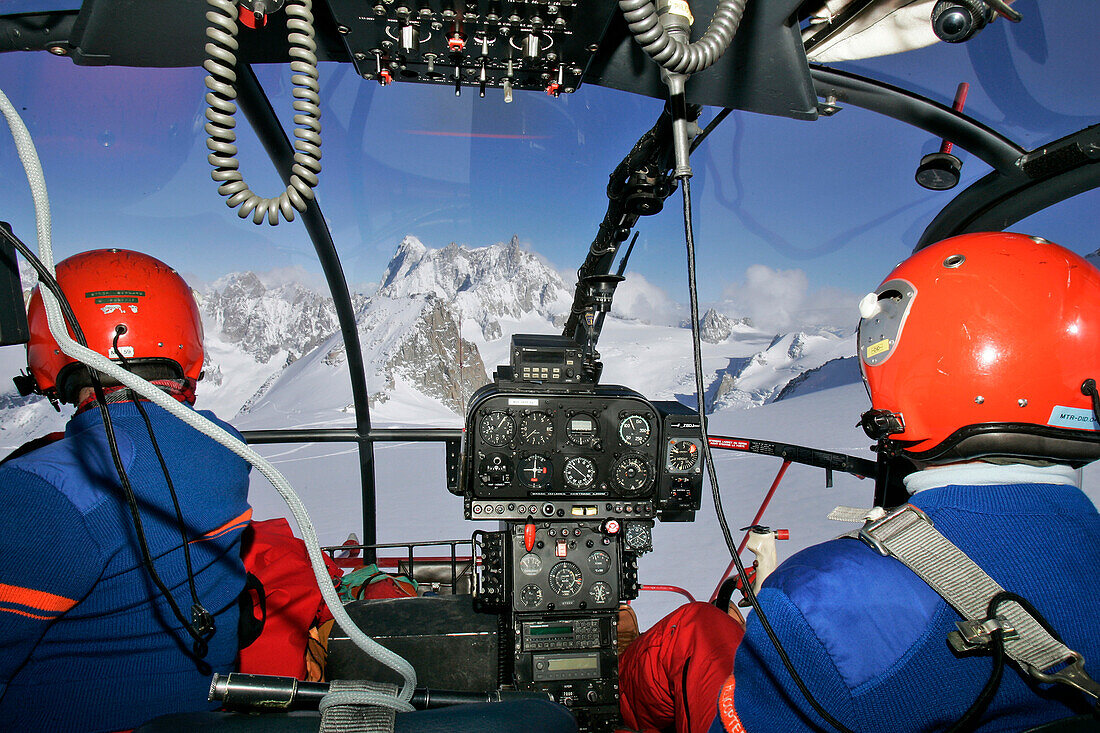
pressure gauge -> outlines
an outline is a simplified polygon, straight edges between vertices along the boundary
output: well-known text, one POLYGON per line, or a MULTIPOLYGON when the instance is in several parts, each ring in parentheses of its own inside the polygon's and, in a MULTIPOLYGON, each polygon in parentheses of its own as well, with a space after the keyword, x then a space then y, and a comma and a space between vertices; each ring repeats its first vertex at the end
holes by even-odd
POLYGON ((613 594, 613 589, 608 583, 600 581, 593 584, 590 589, 589 593, 594 602, 601 605, 607 603, 611 598, 613 594))
POLYGON ((543 562, 539 555, 529 552, 522 556, 519 561, 519 568, 523 574, 530 577, 538 575, 541 571, 543 566, 543 562))
POLYGON ((537 607, 542 604, 543 596, 542 591, 538 585, 534 584, 528 584, 521 590, 520 597, 520 601, 523 606, 529 608, 537 607))
POLYGON ((544 412, 533 412, 525 415, 521 420, 519 433, 522 440, 528 444, 535 446, 545 446, 551 442, 554 431, 553 421, 550 415, 544 412))
POLYGON ((643 445, 649 441, 651 430, 650 423, 643 415, 637 414, 633 414, 627 416, 621 420, 618 429, 620 440, 625 444, 629 446, 635 447, 643 445))
POLYGON ((606 574, 611 568, 611 557, 606 551, 600 550, 596 550, 589 555, 588 562, 590 568, 595 574, 602 575, 606 574))
POLYGON ((510 442, 515 435, 516 427, 515 419, 503 411, 493 411, 483 417, 478 428, 479 434, 482 440, 490 445, 497 446, 503 446, 510 442))

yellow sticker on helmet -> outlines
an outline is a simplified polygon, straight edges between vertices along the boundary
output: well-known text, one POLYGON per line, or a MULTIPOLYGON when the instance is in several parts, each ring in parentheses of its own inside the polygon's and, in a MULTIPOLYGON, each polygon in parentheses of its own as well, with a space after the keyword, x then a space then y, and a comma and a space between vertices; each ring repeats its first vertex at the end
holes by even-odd
POLYGON ((869 359, 875 356, 883 353, 889 350, 890 346, 890 339, 884 339, 866 348, 866 354, 865 358, 869 359))

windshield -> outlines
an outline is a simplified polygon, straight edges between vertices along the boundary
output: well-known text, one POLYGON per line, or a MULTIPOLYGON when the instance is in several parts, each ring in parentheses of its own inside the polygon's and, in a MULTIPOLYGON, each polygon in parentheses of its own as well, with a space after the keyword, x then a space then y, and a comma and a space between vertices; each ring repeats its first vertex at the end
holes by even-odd
MULTIPOLYGON (((580 265, 605 211, 608 175, 662 111, 662 101, 590 85, 559 98, 525 91, 506 104, 500 93, 399 83, 384 87, 359 78, 348 63, 321 65, 323 168, 317 195, 333 236, 356 307, 374 425, 462 426, 466 400, 508 357, 508 337, 515 332, 560 333, 580 265), (440 363, 458 365, 440 377, 440 363)), ((864 402, 852 356, 857 301, 908 253, 949 198, 991 171, 988 165, 956 147, 963 166, 955 192, 931 192, 914 183, 920 157, 939 148, 940 140, 896 120, 841 103, 839 113, 811 122, 734 111, 692 156, 694 221, 702 311, 711 311, 704 340, 708 403, 722 432, 757 430, 765 437, 867 455, 867 440, 853 428, 864 402), (822 383, 843 390, 816 395, 814 417, 778 398, 795 377, 837 361, 822 383), (829 429, 834 414, 842 414, 843 429, 829 429)), ((240 220, 224 204, 208 174, 202 70, 84 67, 45 53, 0 54, 0 86, 22 114, 38 146, 49 187, 56 258, 99 246, 141 249, 176 266, 200 295, 207 329, 207 368, 198 403, 243 428, 354 427, 355 412, 338 325, 316 255, 300 221, 271 228, 240 220)), ((1018 0, 1024 24, 996 21, 972 42, 836 65, 843 69, 888 81, 950 106, 959 82, 971 84, 965 112, 1029 149, 1081 129, 1100 118, 1100 90, 1085 1, 1052 3, 1018 0)), ((605 381, 694 407, 683 229, 679 194, 658 215, 644 218, 600 346, 605 381)), ((409 465, 432 465, 426 483, 443 484, 442 446, 379 446, 379 520, 385 540, 469 535, 461 520, 442 524, 405 501, 409 465)), ((318 503, 323 540, 338 541, 358 505, 354 444, 266 448, 290 474, 318 491, 318 460, 324 459, 326 476, 343 476, 341 490, 318 503)), ((1049 238, 1084 254, 1097 250, 1097 199, 1094 191, 1030 218, 1013 228, 1049 238)), ((0 452, 64 423, 45 403, 4 389, 0 452)), ((28 244, 34 241, 33 207, 14 148, 0 143, 4 218, 28 244)), ((242 170, 253 189, 270 196, 283 187, 243 117, 238 127, 242 170)), ((284 124, 291 116, 289 71, 283 65, 263 65, 256 72, 284 124)), ((6 375, 24 365, 22 347, 3 347, 0 356, 6 375)), ((851 503, 867 503, 871 487, 850 479, 851 503)), ((774 466, 747 472, 746 485, 766 485, 774 466)), ((816 497, 821 475, 807 470, 800 479, 816 497)), ((826 526, 799 538, 803 545, 829 535, 826 526)), ((710 122, 717 110, 705 109, 699 124, 710 122)))

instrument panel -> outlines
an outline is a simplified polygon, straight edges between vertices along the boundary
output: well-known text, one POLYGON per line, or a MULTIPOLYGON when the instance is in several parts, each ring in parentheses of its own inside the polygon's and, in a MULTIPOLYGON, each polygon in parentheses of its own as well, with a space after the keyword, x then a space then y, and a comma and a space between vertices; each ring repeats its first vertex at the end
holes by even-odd
POLYGON ((666 460, 667 448, 661 442, 661 418, 651 402, 625 387, 601 386, 590 392, 572 393, 511 392, 492 384, 474 395, 467 416, 463 482, 467 518, 523 519, 532 516, 591 519, 618 516, 653 517, 660 462, 666 460))
POLYGON ((533 527, 530 546, 526 544, 525 525, 516 523, 511 529, 513 609, 518 612, 551 612, 617 609, 620 599, 620 557, 619 538, 600 531, 598 523, 567 523, 545 522, 533 527))

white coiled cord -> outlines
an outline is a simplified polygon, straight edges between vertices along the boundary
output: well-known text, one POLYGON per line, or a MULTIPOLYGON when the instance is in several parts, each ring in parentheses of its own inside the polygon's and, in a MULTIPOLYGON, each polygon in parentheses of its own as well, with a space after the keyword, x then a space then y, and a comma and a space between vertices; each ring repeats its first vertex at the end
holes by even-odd
POLYGON ((207 57, 203 64, 209 75, 205 77, 207 110, 205 129, 208 135, 209 161, 215 169, 210 176, 219 183, 218 192, 227 198, 227 205, 232 208, 240 207, 237 214, 243 219, 251 214, 254 224, 262 224, 265 218, 271 226, 278 225, 280 212, 287 221, 294 221, 294 210, 305 211, 308 200, 313 199, 321 166, 321 133, 318 75, 311 0, 287 0, 284 10, 287 15, 288 40, 291 63, 295 116, 295 148, 289 186, 276 198, 263 198, 250 189, 239 170, 235 131, 236 95, 237 3, 232 0, 206 0, 211 9, 206 13, 208 41, 205 46, 207 57))
MULTIPOLYGON (((50 330, 63 353, 113 378, 169 412, 255 466, 271 483, 286 502, 301 532, 321 594, 337 623, 360 649, 401 676, 404 682, 396 697, 379 693, 363 693, 363 702, 404 711, 413 711, 410 701, 416 684, 416 672, 405 659, 380 645, 361 631, 345 610, 326 568, 315 530, 303 504, 288 481, 273 465, 236 437, 151 384, 98 353, 82 346, 69 336, 58 302, 49 288, 40 287, 50 330)), ((6 95, 0 89, 0 110, 8 122, 21 161, 27 176, 34 201, 40 260, 51 273, 55 271, 52 249, 51 222, 47 190, 40 161, 28 130, 6 95)))
POLYGON ((643 50, 655 61, 668 71, 683 74, 691 74, 706 69, 719 59, 732 42, 744 12, 747 0, 720 0, 707 30, 700 39, 692 43, 685 43, 671 37, 666 29, 660 22, 653 0, 619 0, 619 6, 624 15, 631 33, 643 50))

